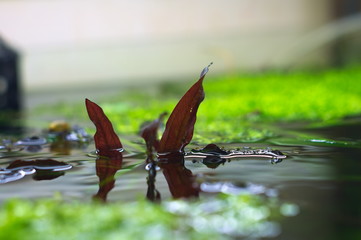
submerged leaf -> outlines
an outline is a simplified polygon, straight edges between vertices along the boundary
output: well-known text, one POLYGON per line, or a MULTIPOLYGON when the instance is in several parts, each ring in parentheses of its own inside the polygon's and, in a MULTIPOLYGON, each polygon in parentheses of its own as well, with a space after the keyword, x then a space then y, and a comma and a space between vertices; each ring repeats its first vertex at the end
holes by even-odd
POLYGON ((122 145, 118 137, 113 128, 112 124, 103 111, 101 107, 100 107, 95 103, 87 99, 85 101, 87 110, 89 117, 96 127, 96 132, 94 136, 95 145, 99 155, 109 157, 114 155, 119 154, 119 150, 122 149, 122 145))
POLYGON ((169 152, 183 152, 184 148, 191 140, 193 136, 194 126, 196 119, 196 115, 198 108, 200 104, 203 100, 205 96, 202 84, 203 80, 205 76, 208 71, 208 67, 204 68, 200 76, 200 78, 185 94, 178 103, 171 114, 167 122, 165 130, 159 144, 158 152, 162 153, 169 152))

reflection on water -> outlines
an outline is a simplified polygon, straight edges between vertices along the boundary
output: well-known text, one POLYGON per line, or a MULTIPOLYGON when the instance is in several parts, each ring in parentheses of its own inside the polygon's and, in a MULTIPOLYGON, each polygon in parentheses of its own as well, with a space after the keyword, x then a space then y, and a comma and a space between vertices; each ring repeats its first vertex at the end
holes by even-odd
POLYGON ((99 180, 99 189, 97 193, 92 197, 96 199, 106 202, 108 193, 114 188, 115 178, 115 173, 119 170, 121 169, 122 165, 123 156, 121 152, 119 152, 119 153, 111 158, 101 158, 99 156, 96 160, 96 175, 98 176, 99 180))
MULTIPOLYGON (((341 239, 349 231, 358 231, 361 212, 359 203, 361 199, 359 194, 361 170, 359 158, 361 152, 360 148, 345 148, 334 146, 304 144, 276 145, 267 143, 237 144, 225 144, 221 150, 225 152, 201 158, 190 149, 185 158, 179 157, 160 159, 159 163, 147 161, 144 154, 137 154, 122 153, 114 159, 97 159, 88 155, 94 148, 84 143, 62 142, 57 148, 54 141, 43 143, 41 138, 25 138, 2 142, 0 152, 1 177, 7 172, 22 170, 23 176, 13 176, 19 179, 1 185, 0 201, 11 198, 34 198, 51 197, 59 191, 65 199, 77 199, 88 201, 95 199, 102 201, 133 201, 141 196, 157 202, 174 198, 186 198, 199 199, 199 204, 208 204, 216 207, 217 203, 210 201, 214 195, 220 193, 229 194, 262 196, 263 199, 277 199, 284 203, 280 209, 281 214, 289 217, 284 220, 279 219, 272 229, 279 239, 312 239, 317 232, 318 239, 341 239), (223 158, 227 150, 248 151, 260 149, 267 150, 268 147, 279 150, 288 157, 276 165, 270 163, 269 159, 262 156, 223 158), (39 141, 33 146, 42 146, 35 154, 27 144, 31 141, 39 141), (47 179, 52 181, 33 181, 47 179)), ((210 222, 205 218, 194 217, 191 223, 200 228, 206 228, 210 222)), ((177 201, 169 206, 170 211, 181 211, 181 201, 177 201)), ((219 223, 219 229, 228 230, 223 224, 219 223)), ((230 220, 230 226, 241 227, 230 220)), ((127 149, 133 150, 131 146, 123 146, 127 149)))
POLYGON ((160 202, 161 200, 161 196, 158 190, 156 189, 156 185, 155 185, 158 167, 157 166, 152 160, 151 162, 146 165, 146 169, 149 173, 147 178, 147 182, 148 190, 147 188, 146 198, 151 201, 154 202, 160 202))
POLYGON ((179 154, 180 155, 176 155, 160 158, 159 159, 159 165, 161 168, 164 176, 168 184, 170 193, 172 194, 173 198, 182 198, 199 197, 199 188, 198 184, 195 180, 195 176, 192 174, 191 170, 187 169, 184 165, 184 156, 179 154))

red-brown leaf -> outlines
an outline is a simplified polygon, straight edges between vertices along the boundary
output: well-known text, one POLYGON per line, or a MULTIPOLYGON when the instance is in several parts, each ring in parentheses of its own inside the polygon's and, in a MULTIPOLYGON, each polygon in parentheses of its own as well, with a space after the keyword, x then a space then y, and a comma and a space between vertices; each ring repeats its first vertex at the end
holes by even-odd
POLYGON ((193 136, 194 126, 196 119, 196 115, 198 108, 200 104, 203 100, 205 96, 202 84, 203 80, 205 76, 208 71, 208 65, 202 72, 199 79, 186 93, 181 99, 176 106, 170 116, 167 122, 165 130, 161 139, 159 143, 158 152, 162 153, 169 152, 174 152, 178 151, 183 152, 184 148, 191 140, 193 136))
POLYGON ((118 137, 114 131, 112 124, 104 113, 101 107, 100 107, 95 103, 87 99, 85 101, 88 114, 90 119, 96 127, 96 132, 94 136, 95 146, 98 151, 99 155, 109 157, 114 156, 118 150, 122 148, 122 145, 118 137))
POLYGON ((159 118, 150 123, 146 124, 141 128, 140 133, 141 137, 145 140, 148 154, 150 154, 152 153, 152 149, 153 147, 156 151, 158 148, 159 143, 158 136, 158 130, 161 123, 166 113, 162 113, 159 117, 159 118))

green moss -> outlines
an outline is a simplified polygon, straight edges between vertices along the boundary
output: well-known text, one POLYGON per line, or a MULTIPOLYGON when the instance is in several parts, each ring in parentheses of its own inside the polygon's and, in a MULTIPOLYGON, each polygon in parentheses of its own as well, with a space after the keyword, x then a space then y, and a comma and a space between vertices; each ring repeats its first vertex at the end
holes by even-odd
MULTIPOLYGON (((246 141, 256 141, 275 135, 270 131, 258 126, 262 123, 303 121, 337 121, 346 116, 361 114, 361 68, 354 67, 340 70, 332 70, 321 72, 271 73, 253 74, 242 74, 212 78, 212 72, 208 74, 204 83, 206 98, 200 107, 197 118, 195 141, 201 141, 211 138, 215 141, 239 142, 246 141)), ((136 132, 142 121, 156 118, 163 111, 170 112, 182 95, 170 97, 165 97, 160 93, 158 97, 144 96, 128 103, 126 95, 117 101, 103 104, 104 110, 115 123, 118 132, 136 132)))
MULTIPOLYGON (((302 121, 315 122, 336 122, 347 116, 357 115, 361 114, 361 67, 349 67, 344 69, 334 69, 326 71, 312 72, 293 72, 287 73, 273 72, 227 75, 212 77, 212 70, 207 75, 204 82, 206 97, 198 110, 194 141, 236 142, 257 141, 276 135, 273 131, 261 124, 302 121)), ((186 83, 166 84, 166 87, 160 87, 157 92, 149 93, 141 91, 137 92, 133 91, 114 97, 110 100, 99 103, 114 124, 118 134, 132 134, 137 132, 141 124, 146 120, 153 120, 161 113, 165 111, 170 113, 178 101, 186 91, 197 79, 196 78, 186 83), (167 89, 171 89, 172 94, 167 93, 167 89), (183 89, 178 91, 173 89, 183 89)), ((64 112, 73 118, 76 112, 82 113, 82 119, 86 118, 85 108, 81 102, 76 110, 72 105, 70 111, 68 107, 55 109, 65 109, 64 112)))
POLYGON ((51 239, 55 240, 60 239, 85 239, 89 240, 94 239, 197 239, 226 239, 236 236, 268 236, 277 234, 277 224, 274 220, 279 218, 282 205, 278 204, 276 200, 254 195, 223 195, 216 198, 199 201, 167 201, 160 204, 155 204, 142 200, 132 203, 112 203, 104 205, 95 203, 68 203, 58 200, 38 200, 34 202, 23 200, 14 200, 6 202, 0 212, 0 239, 16 240, 21 239, 35 240, 51 239))

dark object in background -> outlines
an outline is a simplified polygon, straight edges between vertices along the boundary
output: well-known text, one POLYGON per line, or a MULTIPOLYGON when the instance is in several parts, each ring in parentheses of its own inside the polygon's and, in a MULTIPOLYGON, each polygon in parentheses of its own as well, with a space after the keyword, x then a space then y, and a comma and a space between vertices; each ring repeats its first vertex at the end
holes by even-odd
POLYGON ((0 111, 7 110, 13 111, 17 111, 21 109, 20 96, 20 84, 18 70, 18 63, 19 55, 15 50, 10 47, 0 38, 0 111))
MULTIPOLYGON (((334 41, 331 52, 332 56, 332 65, 336 67, 340 67, 350 65, 359 65, 361 61, 361 29, 359 26, 358 30, 353 31, 343 35, 339 37, 334 41)), ((359 23, 359 19, 361 18, 361 0, 334 0, 333 9, 334 20, 351 19, 351 18, 355 19, 354 21, 359 23)))

